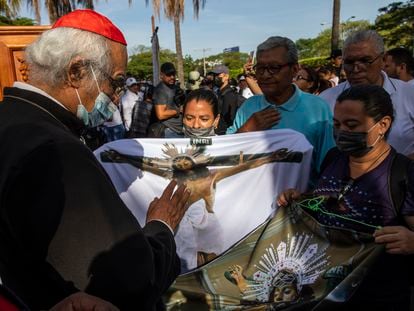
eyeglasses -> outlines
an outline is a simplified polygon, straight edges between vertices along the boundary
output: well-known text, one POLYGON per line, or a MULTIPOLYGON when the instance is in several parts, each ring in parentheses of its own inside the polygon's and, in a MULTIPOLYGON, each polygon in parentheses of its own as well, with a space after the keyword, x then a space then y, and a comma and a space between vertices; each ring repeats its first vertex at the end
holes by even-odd
POLYGON ((265 72, 266 70, 269 74, 274 75, 280 73, 280 72, 283 68, 291 65, 292 63, 289 62, 282 65, 262 65, 256 64, 258 65, 253 66, 253 70, 257 73, 255 74, 263 75, 265 72))
POLYGON ((296 75, 298 76, 294 77, 294 81, 303 80, 309 82, 313 81, 311 80, 306 78, 301 75, 296 75))
POLYGON ((375 62, 379 57, 383 55, 383 53, 378 54, 375 58, 371 60, 370 57, 365 57, 356 60, 344 59, 343 63, 344 69, 349 71, 355 69, 353 68, 357 65, 359 69, 365 69, 375 62))

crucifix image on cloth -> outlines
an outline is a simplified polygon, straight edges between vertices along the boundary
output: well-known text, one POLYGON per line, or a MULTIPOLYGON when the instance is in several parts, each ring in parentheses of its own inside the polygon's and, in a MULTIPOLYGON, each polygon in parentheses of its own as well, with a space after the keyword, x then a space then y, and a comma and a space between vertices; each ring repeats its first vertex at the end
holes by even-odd
POLYGON ((282 148, 270 153, 260 154, 252 154, 244 155, 241 150, 239 156, 220 156, 212 157, 205 153, 205 147, 187 146, 181 153, 174 144, 165 143, 162 150, 165 158, 149 158, 122 154, 114 150, 103 151, 101 154, 101 162, 128 163, 140 169, 165 178, 170 180, 172 179, 176 180, 178 185, 185 184, 187 188, 191 190, 191 194, 188 204, 190 205, 200 200, 204 200, 207 212, 213 213, 215 190, 218 182, 225 178, 235 175, 241 172, 249 170, 271 162, 292 162, 301 163, 303 155, 301 152, 290 151, 286 148, 282 148), (213 169, 207 168, 214 166, 220 166, 223 168, 213 169))
POLYGON ((274 201, 278 192, 288 187, 306 188, 312 149, 303 136, 296 136, 296 132, 284 130, 290 139, 284 143, 279 135, 266 136, 258 140, 257 134, 234 135, 232 144, 227 143, 229 137, 214 137, 211 145, 191 145, 189 139, 174 139, 164 140, 150 139, 126 140, 110 143, 97 150, 95 154, 109 174, 121 197, 141 224, 145 223, 145 214, 150 201, 161 194, 162 190, 170 180, 174 180, 190 189, 189 207, 175 234, 178 254, 182 262, 182 272, 189 271, 210 261, 223 253, 268 218, 274 211, 274 201))

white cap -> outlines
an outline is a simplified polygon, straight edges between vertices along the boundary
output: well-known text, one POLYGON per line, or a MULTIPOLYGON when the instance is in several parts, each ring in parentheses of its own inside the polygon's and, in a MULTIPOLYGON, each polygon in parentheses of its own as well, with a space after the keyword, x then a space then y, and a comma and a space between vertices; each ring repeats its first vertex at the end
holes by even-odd
POLYGON ((199 80, 200 77, 200 73, 197 71, 192 71, 190 72, 189 73, 189 80, 191 80, 195 81, 199 80))
POLYGON ((135 84, 138 84, 137 80, 133 77, 131 77, 127 79, 126 82, 126 86, 129 87, 135 84))

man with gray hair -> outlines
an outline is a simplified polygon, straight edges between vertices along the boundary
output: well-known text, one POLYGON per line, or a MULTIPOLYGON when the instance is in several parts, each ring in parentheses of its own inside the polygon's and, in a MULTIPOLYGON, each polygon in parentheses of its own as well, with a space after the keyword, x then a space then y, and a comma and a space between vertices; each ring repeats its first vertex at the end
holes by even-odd
MULTIPOLYGON (((110 116, 110 108, 124 82, 127 62, 126 42, 122 33, 109 19, 91 10, 78 10, 61 17, 51 29, 43 33, 25 52, 29 68, 29 84, 16 82, 13 87, 4 89, 4 100, 0 104, 0 269, 1 281, 27 303, 32 310, 46 310, 70 295, 81 290, 109 301, 122 310, 152 310, 162 294, 174 280, 180 271, 180 263, 175 250, 174 231, 185 212, 189 193, 183 186, 174 191, 176 183, 170 183, 161 196, 150 203, 145 224, 140 225, 122 201, 106 173, 93 154, 82 142, 82 135, 85 124, 100 122, 110 116)), ((86 300, 81 297, 81 303, 86 308, 86 300)), ((78 304, 70 302, 74 310, 78 304)), ((92 307, 88 310, 104 310, 92 307)))
POLYGON ((258 95, 248 98, 237 112, 233 125, 227 130, 227 134, 287 128, 295 130, 303 134, 314 147, 313 158, 314 173, 317 172, 327 151, 334 146, 332 134, 332 115, 327 104, 317 96, 303 92, 291 82, 299 70, 297 50, 295 44, 288 38, 276 36, 269 38, 257 47, 257 63, 253 68, 256 75, 258 84, 264 95, 258 95))
POLYGON ((395 118, 387 141, 400 153, 413 158, 414 156, 414 88, 408 84, 400 80, 391 78, 382 70, 384 63, 383 59, 384 53, 384 45, 382 37, 375 30, 362 30, 352 34, 345 40, 343 52, 343 65, 348 81, 342 83, 321 93, 320 97, 327 101, 333 112, 338 95, 351 86, 363 84, 373 84, 381 86, 388 92, 391 97, 393 103, 395 114, 395 118))

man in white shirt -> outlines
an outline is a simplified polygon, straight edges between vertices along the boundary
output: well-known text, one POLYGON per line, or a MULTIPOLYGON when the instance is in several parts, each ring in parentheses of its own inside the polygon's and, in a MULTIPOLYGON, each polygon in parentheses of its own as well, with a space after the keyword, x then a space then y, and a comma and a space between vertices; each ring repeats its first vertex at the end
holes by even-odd
POLYGON ((104 123, 102 126, 102 130, 104 131, 106 142, 108 142, 125 138, 125 129, 119 109, 116 109, 113 113, 112 118, 104 123))
POLYGON ((239 83, 239 89, 240 87, 239 94, 241 95, 245 98, 247 99, 253 96, 254 95, 250 89, 247 83, 246 78, 244 75, 239 75, 238 79, 239 83))
POLYGON ((413 74, 414 70, 414 59, 411 54, 410 51, 404 48, 394 48, 387 51, 384 58, 384 70, 389 77, 401 80, 407 82, 412 85, 414 85, 414 78, 413 74))
POLYGON ((129 131, 131 125, 132 117, 132 111, 135 104, 139 99, 138 93, 140 89, 139 85, 136 79, 132 77, 131 77, 126 80, 126 83, 127 89, 121 100, 121 105, 122 117, 124 122, 125 130, 129 131))
POLYGON ((347 38, 344 44, 343 59, 343 65, 348 81, 344 82, 333 88, 328 89, 320 95, 330 106, 333 111, 337 96, 351 86, 363 84, 374 84, 382 86, 390 95, 395 109, 395 119, 389 136, 388 141, 398 152, 411 157, 414 157, 414 88, 408 84, 400 80, 391 78, 382 70, 383 66, 384 45, 383 40, 374 30, 362 30, 354 33, 347 38))

